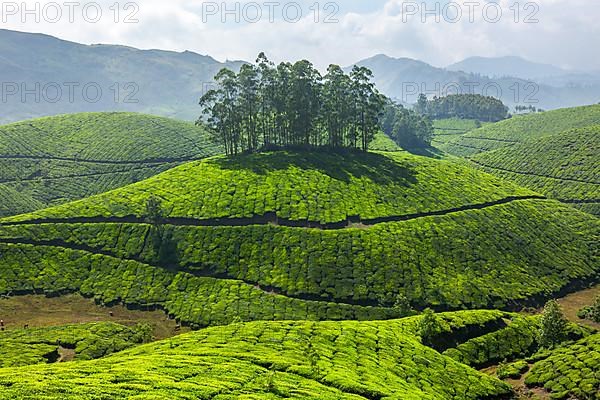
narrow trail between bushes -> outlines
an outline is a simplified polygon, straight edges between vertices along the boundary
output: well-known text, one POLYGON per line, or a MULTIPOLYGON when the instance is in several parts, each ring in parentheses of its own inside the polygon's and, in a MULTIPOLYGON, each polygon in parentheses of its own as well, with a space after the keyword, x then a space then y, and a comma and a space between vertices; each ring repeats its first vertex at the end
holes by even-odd
MULTIPOLYGON (((326 230, 339 230, 351 228, 369 228, 382 223, 401 222, 436 216, 442 216, 467 211, 479 210, 520 201, 535 200, 547 200, 546 196, 534 195, 528 196, 514 196, 490 202, 468 205, 449 209, 371 219, 362 219, 358 217, 349 217, 344 221, 333 223, 325 223, 303 220, 291 220, 278 217, 275 213, 268 213, 264 215, 245 218, 223 218, 201 219, 178 217, 168 217, 163 220, 164 225, 206 227, 239 227, 257 225, 269 225, 299 228, 308 228, 326 230)), ((26 221, 18 221, 12 222, 8 221, 0 222, 0 226, 16 226, 50 224, 147 224, 146 219, 135 216, 127 216, 125 217, 84 217, 36 219, 26 221)))
POLYGON ((249 281, 224 273, 213 271, 206 268, 194 265, 183 266, 175 265, 165 265, 155 264, 141 258, 129 256, 123 256, 104 249, 94 247, 81 244, 76 244, 57 239, 53 240, 37 240, 0 238, 0 244, 24 245, 56 248, 64 250, 80 251, 96 255, 100 255, 124 261, 131 261, 156 268, 169 270, 190 275, 196 277, 240 282, 264 293, 268 295, 275 295, 297 300, 320 303, 332 303, 356 307, 377 307, 377 305, 371 302, 363 302, 359 301, 353 302, 340 299, 324 298, 319 295, 304 294, 296 295, 289 294, 284 290, 278 287, 263 285, 257 282, 249 281))

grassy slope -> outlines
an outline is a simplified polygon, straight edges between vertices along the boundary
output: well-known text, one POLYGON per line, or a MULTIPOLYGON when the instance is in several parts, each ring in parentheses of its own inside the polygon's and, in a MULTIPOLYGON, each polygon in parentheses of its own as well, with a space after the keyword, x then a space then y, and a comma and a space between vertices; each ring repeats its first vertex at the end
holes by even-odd
POLYGON ((188 160, 202 158, 220 153, 220 149, 209 141, 206 131, 191 124, 159 117, 129 113, 85 113, 38 119, 0 126, 0 198, 10 198, 11 202, 4 202, 0 208, 0 216, 13 215, 89 196, 145 179, 188 160))
POLYGON ((600 224, 597 219, 554 201, 530 199, 459 211, 454 208, 531 193, 469 167, 402 153, 391 155, 318 155, 273 153, 232 159, 217 158, 185 165, 148 180, 106 194, 18 218, 24 224, 12 225, 7 219, 0 228, 0 247, 4 255, 0 267, 0 292, 78 291, 108 303, 120 301, 139 306, 159 305, 183 321, 204 325, 227 323, 237 319, 373 319, 400 315, 392 308, 398 296, 406 296, 415 307, 433 306, 444 308, 481 307, 508 307, 513 301, 549 295, 580 279, 598 279, 597 241, 600 224), (283 218, 308 218, 333 222, 356 214, 362 217, 403 216, 409 213, 434 211, 440 215, 409 215, 406 220, 330 230, 285 227, 252 220, 228 227, 228 216, 249 216, 275 210, 283 218), (160 241, 155 230, 143 221, 143 205, 150 192, 163 197, 171 216, 187 217, 191 220, 168 220, 160 241), (136 215, 141 219, 119 220, 88 219, 36 222, 30 219, 44 217, 136 215), (211 226, 194 226, 198 218, 223 217, 211 226))
POLYGON ((487 125, 487 123, 478 123, 478 121, 474 120, 452 118, 450 119, 444 119, 434 120, 434 135, 432 143, 433 147, 443 148, 444 145, 454 140, 468 132, 474 130, 483 125, 487 125))
MULTIPOLYGON (((509 393, 509 387, 494 378, 482 374, 421 344, 415 332, 420 316, 407 319, 383 322, 260 322, 212 328, 129 350, 100 360, 49 366, 34 366, 17 369, 0 369, 0 397, 10 400, 34 393, 49 399, 70 397, 103 398, 182 398, 219 399, 239 398, 266 399, 294 398, 315 399, 486 399, 499 398, 509 393)), ((504 314, 490 311, 453 313, 441 316, 446 336, 468 327, 480 330, 486 325, 499 323, 504 314)))
POLYGON ((600 125, 596 125, 569 131, 559 134, 541 138, 537 140, 478 154, 471 159, 488 172, 496 174, 521 185, 545 194, 550 197, 574 204, 586 211, 600 216, 600 164, 597 159, 600 152, 600 125))

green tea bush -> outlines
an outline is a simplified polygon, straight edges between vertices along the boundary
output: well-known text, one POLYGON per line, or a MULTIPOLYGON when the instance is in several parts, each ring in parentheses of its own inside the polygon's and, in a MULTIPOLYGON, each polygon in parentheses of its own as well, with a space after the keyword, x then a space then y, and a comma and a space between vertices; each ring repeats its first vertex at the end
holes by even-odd
POLYGON ((8 330, 0 332, 0 368, 14 367, 42 363, 53 362, 58 360, 60 356, 58 352, 59 346, 75 350, 75 360, 89 360, 99 358, 131 347, 138 344, 145 343, 148 338, 141 327, 130 328, 118 324, 104 323, 75 324, 62 326, 8 330))
POLYGON ((542 387, 552 393, 552 398, 559 399, 575 398, 580 399, 598 399, 600 384, 600 333, 585 338, 575 343, 558 348, 552 351, 548 357, 534 363, 530 372, 526 375, 525 382, 529 387, 542 387))

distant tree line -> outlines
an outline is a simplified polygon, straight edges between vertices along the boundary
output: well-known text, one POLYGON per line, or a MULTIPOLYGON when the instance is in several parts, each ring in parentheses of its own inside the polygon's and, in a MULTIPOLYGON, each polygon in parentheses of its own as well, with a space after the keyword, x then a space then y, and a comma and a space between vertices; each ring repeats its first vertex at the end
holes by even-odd
POLYGON ((348 75, 338 65, 331 65, 323 77, 310 62, 305 60, 294 63, 284 62, 276 66, 261 52, 256 61, 256 65, 244 64, 238 74, 228 69, 221 70, 215 77, 217 88, 209 91, 201 98, 200 104, 203 108, 203 116, 199 121, 206 121, 225 148, 228 155, 257 151, 263 149, 296 146, 316 146, 351 147, 366 150, 379 129, 379 121, 384 111, 386 98, 378 92, 372 80, 372 72, 367 68, 355 66, 348 75))
POLYGON ((528 106, 522 105, 516 105, 514 110, 518 113, 529 113, 544 112, 545 110, 536 107, 532 105, 526 105, 528 106))
POLYGON ((381 119, 381 129, 401 147, 410 149, 430 146, 433 138, 434 130, 433 123, 429 117, 403 107, 403 106, 388 100, 385 107, 383 115, 381 119))
POLYGON ((485 96, 477 94, 455 94, 442 97, 434 97, 431 101, 423 94, 421 94, 415 107, 415 111, 421 114, 429 116, 434 119, 454 118, 467 119, 473 119, 490 122, 496 122, 508 118, 508 107, 503 104, 501 100, 490 96, 485 96))

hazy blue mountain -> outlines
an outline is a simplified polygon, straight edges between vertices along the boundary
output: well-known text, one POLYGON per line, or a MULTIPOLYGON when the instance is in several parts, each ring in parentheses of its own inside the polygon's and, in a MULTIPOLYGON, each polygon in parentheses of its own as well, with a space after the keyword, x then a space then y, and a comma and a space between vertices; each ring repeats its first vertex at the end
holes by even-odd
POLYGON ((149 113, 184 119, 196 119, 200 112, 197 102, 205 89, 211 86, 213 76, 223 67, 238 69, 241 62, 221 63, 210 57, 190 52, 181 53, 157 50, 140 50, 129 47, 113 45, 86 45, 65 41, 46 35, 0 30, 0 75, 2 79, 2 106, 0 110, 0 123, 48 115, 86 111, 133 111, 149 113), (102 95, 98 96, 97 88, 102 89, 102 95), (88 92, 84 97, 84 86, 88 92))
POLYGON ((490 58, 482 57, 471 57, 447 67, 448 70, 479 74, 491 77, 503 77, 510 76, 536 80, 556 76, 571 74, 574 71, 565 70, 555 66, 551 65, 533 62, 524 59, 520 57, 511 56, 490 58))
MULTIPOLYGON (((378 55, 358 62, 357 65, 366 66, 373 71, 377 85, 385 94, 404 103, 414 103, 419 92, 424 92, 430 95, 443 95, 460 91, 464 93, 472 92, 480 94, 486 94, 501 98, 508 105, 527 104, 531 101, 536 101, 533 105, 546 109, 551 109, 596 103, 600 102, 600 81, 577 81, 571 80, 569 84, 552 85, 551 80, 538 82, 527 78, 506 76, 490 77, 482 73, 477 73, 458 71, 435 67, 421 61, 405 58, 395 58, 384 55, 378 55)), ((564 79, 569 75, 563 75, 564 79)))
MULTIPOLYGON (((220 62, 211 57, 191 52, 177 52, 157 50, 143 50, 117 45, 84 45, 62 40, 48 35, 0 30, 0 75, 2 79, 0 98, 0 123, 4 123, 48 115, 89 111, 135 111, 188 120, 195 120, 201 112, 197 102, 205 90, 213 86, 213 77, 223 66, 238 70, 244 61, 220 62), (97 92, 98 87, 102 92, 100 97, 97 92)), ((529 80, 519 78, 491 78, 484 75, 434 67, 422 61, 379 55, 356 63, 371 68, 374 72, 377 85, 384 94, 406 103, 414 103, 419 92, 442 95, 457 86, 465 93, 474 86, 474 92, 495 95, 500 90, 501 99, 508 105, 524 104, 528 98, 540 100, 536 106, 549 109, 600 102, 600 77, 596 82, 576 74, 565 75, 540 82, 539 87, 528 87, 529 80)))

